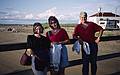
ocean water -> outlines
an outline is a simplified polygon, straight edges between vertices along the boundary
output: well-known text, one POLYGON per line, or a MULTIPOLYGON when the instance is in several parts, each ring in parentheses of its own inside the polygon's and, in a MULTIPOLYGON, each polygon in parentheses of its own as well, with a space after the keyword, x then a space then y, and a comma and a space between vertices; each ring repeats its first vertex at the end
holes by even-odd
MULTIPOLYGON (((12 20, 6 19, 0 19, 0 24, 32 24, 36 22, 45 23, 49 22, 46 20, 41 20, 27 19, 16 19, 18 20, 14 19, 12 20)), ((67 24, 74 23, 78 23, 78 20, 59 20, 59 23, 62 24, 67 24)))

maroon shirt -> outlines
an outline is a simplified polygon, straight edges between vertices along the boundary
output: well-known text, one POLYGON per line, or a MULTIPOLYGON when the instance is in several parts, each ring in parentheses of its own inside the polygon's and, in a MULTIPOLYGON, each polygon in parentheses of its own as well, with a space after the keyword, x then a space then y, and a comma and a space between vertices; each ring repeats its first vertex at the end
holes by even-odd
POLYGON ((50 31, 46 33, 46 35, 50 40, 52 42, 58 42, 66 40, 70 39, 69 38, 67 32, 66 33, 65 29, 61 28, 59 32, 56 34, 52 34, 52 32, 50 31))
POLYGON ((88 26, 87 28, 83 28, 81 25, 83 24, 78 24, 75 28, 73 35, 73 37, 81 36, 79 37, 84 41, 89 42, 87 43, 94 42, 95 42, 95 38, 96 40, 95 35, 96 32, 102 30, 100 29, 104 29, 100 26, 99 26, 96 24, 92 22, 85 22, 89 25, 88 26))

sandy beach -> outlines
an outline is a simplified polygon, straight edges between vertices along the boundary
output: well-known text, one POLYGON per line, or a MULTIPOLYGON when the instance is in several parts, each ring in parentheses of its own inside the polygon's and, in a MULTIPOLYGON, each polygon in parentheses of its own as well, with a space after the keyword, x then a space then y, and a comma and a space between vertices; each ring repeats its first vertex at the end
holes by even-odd
MULTIPOLYGON (((31 67, 29 66, 24 66, 20 65, 19 61, 21 56, 25 49, 20 50, 8 51, 0 52, 0 75, 6 75, 4 74, 13 75, 33 75, 31 69, 30 71, 31 67)), ((8 44, 17 43, 26 42, 26 39, 27 35, 32 34, 32 28, 31 26, 23 27, 25 26, 20 26, 15 28, 17 32, 8 31, 4 28, 6 27, 0 27, 0 45, 4 44, 8 44)), ((97 62, 98 64, 98 66, 97 75, 120 75, 120 69, 119 64, 120 66, 120 57, 114 57, 116 58, 105 59, 107 60, 102 60, 97 62)), ((116 40, 114 41, 108 41, 100 42, 99 45, 99 49, 98 56, 103 55, 105 55, 115 53, 120 53, 120 40, 116 40)), ((67 68, 66 69, 66 75, 81 75, 82 69, 82 65, 78 65, 74 66, 71 67, 67 68)), ((79 59, 81 59, 81 52, 79 55, 72 51, 71 48, 72 50, 72 45, 67 45, 69 58, 69 61, 79 59)), ((110 32, 106 32, 102 35, 104 36, 109 35, 109 36, 116 35, 120 35, 120 31, 108 31, 110 32)), ((72 35, 71 35, 73 31, 73 28, 65 28, 67 31, 70 37, 70 39, 72 35)), ((50 29, 46 29, 44 33, 45 35, 45 32, 49 30, 50 29)), ((49 75, 49 72, 48 73, 49 75)))

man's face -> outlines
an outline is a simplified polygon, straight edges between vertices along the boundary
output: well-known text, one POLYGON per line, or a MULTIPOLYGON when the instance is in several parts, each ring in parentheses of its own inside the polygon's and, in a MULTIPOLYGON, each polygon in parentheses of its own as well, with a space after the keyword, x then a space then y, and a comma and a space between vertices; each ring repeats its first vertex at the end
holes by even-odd
POLYGON ((81 23, 83 23, 87 21, 87 17, 85 16, 80 16, 81 23))

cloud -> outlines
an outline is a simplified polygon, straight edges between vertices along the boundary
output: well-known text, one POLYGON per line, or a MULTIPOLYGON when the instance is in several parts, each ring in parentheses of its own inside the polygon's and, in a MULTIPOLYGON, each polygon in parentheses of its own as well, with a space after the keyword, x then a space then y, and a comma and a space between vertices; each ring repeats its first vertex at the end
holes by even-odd
POLYGON ((77 15, 79 14, 71 13, 73 12, 66 14, 60 14, 57 16, 59 20, 73 20, 77 19, 77 15))
POLYGON ((52 8, 51 8, 47 10, 44 12, 40 13, 37 15, 36 16, 37 19, 42 19, 40 18, 44 19, 43 18, 45 19, 49 17, 50 16, 56 16, 57 12, 56 9, 58 8, 54 7, 52 8))
POLYGON ((73 20, 77 19, 79 13, 74 11, 74 9, 72 13, 72 9, 67 10, 69 11, 65 11, 55 8, 57 7, 53 7, 45 11, 39 13, 35 13, 37 14, 30 12, 32 13, 17 11, 18 10, 13 10, 13 9, 10 11, 11 10, 7 11, 1 11, 0 14, 0 19, 12 19, 10 20, 15 19, 35 19, 46 20, 50 17, 48 16, 55 16, 60 20, 73 20))
POLYGON ((57 12, 56 9, 58 8, 54 7, 50 9, 45 12, 49 15, 46 16, 56 16, 57 12))
POLYGON ((6 10, 11 11, 16 10, 13 8, 7 7, 9 8, 5 8, 6 10))
POLYGON ((0 10, 1 11, 0 14, 0 19, 9 20, 41 20, 48 21, 46 20, 50 17, 48 16, 56 16, 60 22, 72 20, 77 20, 79 15, 79 12, 75 12, 74 9, 69 9, 66 11, 67 10, 63 8, 61 9, 56 8, 58 7, 53 7, 51 8, 46 10, 42 12, 37 13, 31 12, 30 13, 16 10, 2 11, 0 10))
POLYGON ((25 18, 23 19, 33 19, 33 17, 34 17, 32 13, 30 14, 25 15, 25 18))
POLYGON ((9 13, 2 11, 1 12, 0 10, 0 15, 5 15, 9 13))
MULTIPOLYGON (((66 11, 63 11, 63 9, 61 10, 56 8, 56 7, 51 8, 41 13, 40 13, 37 15, 37 19, 48 19, 49 16, 56 16, 59 20, 69 20, 69 19, 76 19, 76 17, 79 14, 74 11, 72 12, 72 11, 70 11, 71 9, 67 13, 66 11)), ((65 9, 64 10, 65 10, 65 9)))
POLYGON ((11 7, 12 10, 11 11, 9 7, 9 11, 8 9, 6 10, 0 10, 0 19, 10 19, 8 20, 13 19, 31 19, 32 15, 27 13, 15 10, 14 11, 11 7))

